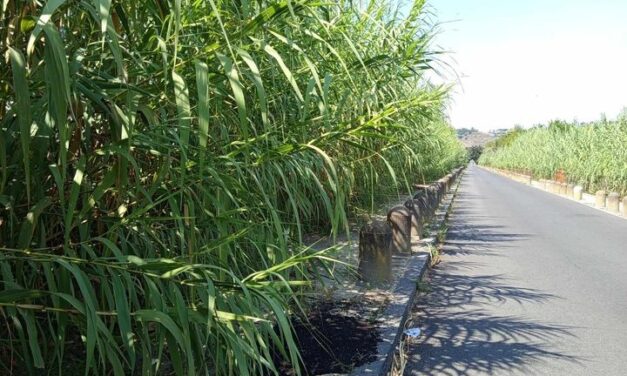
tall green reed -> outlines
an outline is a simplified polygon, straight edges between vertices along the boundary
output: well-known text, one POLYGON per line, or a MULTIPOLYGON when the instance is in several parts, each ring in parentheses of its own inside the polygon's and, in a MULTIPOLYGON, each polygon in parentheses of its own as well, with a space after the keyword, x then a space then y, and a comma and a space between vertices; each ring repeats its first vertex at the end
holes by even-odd
POLYGON ((589 192, 603 189, 627 194, 627 126, 625 118, 614 122, 601 122, 579 125, 562 122, 553 122, 547 127, 537 128, 525 131, 520 131, 506 143, 486 148, 480 160, 481 164, 500 168, 524 170, 530 171, 539 178, 553 178, 556 171, 563 170, 570 182, 583 185, 589 192))
POLYGON ((319 266, 328 260, 323 252, 314 252, 302 243, 303 234, 317 229, 336 234, 346 228, 349 203, 368 201, 382 185, 408 191, 410 181, 431 179, 462 161, 462 149, 441 117, 445 88, 427 85, 422 78, 438 56, 430 44, 430 26, 425 20, 422 1, 416 1, 404 17, 390 1, 374 1, 359 7, 350 2, 290 1, 150 0, 141 2, 52 0, 45 2, 9 0, 2 3, 0 37, 5 58, 0 74, 0 314, 6 321, 0 329, 2 372, 67 373, 67 364, 83 365, 85 373, 197 374, 202 373, 244 375, 278 372, 271 351, 279 351, 297 367, 300 362, 288 319, 319 266))

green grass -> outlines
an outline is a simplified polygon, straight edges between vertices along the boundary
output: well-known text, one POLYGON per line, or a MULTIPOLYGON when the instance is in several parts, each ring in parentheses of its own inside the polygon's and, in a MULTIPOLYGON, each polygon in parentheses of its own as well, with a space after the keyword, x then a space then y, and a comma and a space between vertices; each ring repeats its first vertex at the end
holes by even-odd
POLYGON ((600 189, 619 192, 623 195, 627 194, 627 126, 627 119, 622 118, 614 122, 603 121, 582 125, 571 124, 563 122, 553 122, 549 126, 526 130, 518 130, 485 149, 480 159, 480 164, 509 170, 531 172, 537 179, 551 179, 557 170, 563 170, 571 183, 580 184, 590 193, 600 189))
POLYGON ((186 0, 125 2, 107 0, 5 1, 1 13, 0 39, 9 46, 0 74, 0 317, 0 373, 62 373, 73 359, 84 374, 200 374, 251 375, 277 372, 270 353, 274 347, 295 365, 299 364, 288 316, 297 311, 320 264, 329 261, 323 252, 314 252, 301 242, 304 234, 315 231, 337 234, 346 230, 352 207, 374 208, 380 194, 408 194, 412 183, 430 180, 462 162, 465 153, 441 115, 447 88, 429 85, 423 77, 437 62, 439 52, 431 48, 431 32, 422 1, 416 1, 407 15, 399 14, 394 1, 380 0, 357 6, 351 2, 186 0))

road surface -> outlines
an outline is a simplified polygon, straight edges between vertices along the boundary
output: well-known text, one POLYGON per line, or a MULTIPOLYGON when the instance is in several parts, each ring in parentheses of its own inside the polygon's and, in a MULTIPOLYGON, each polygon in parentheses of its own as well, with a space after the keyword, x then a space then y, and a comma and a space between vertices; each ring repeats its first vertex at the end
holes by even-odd
POLYGON ((623 219, 497 175, 471 165, 463 178, 450 220, 448 237, 442 253, 442 262, 429 273, 430 292, 419 296, 410 321, 424 330, 422 336, 411 344, 405 375, 627 375, 627 220, 623 219))

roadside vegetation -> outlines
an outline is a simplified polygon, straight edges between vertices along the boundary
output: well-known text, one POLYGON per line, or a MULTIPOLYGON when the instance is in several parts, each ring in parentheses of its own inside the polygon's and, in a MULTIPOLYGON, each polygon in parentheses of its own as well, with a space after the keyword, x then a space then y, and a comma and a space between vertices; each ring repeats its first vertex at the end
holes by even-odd
POLYGON ((402 15, 393 0, 378 0, 358 5, 351 2, 178 0, 116 1, 3 1, 0 25, 0 170, 0 373, 5 374, 139 374, 204 374, 257 375, 277 372, 273 351, 298 368, 298 356, 289 321, 326 256, 303 245, 303 235, 313 231, 337 234, 345 230, 354 207, 373 208, 380 191, 409 193, 412 185, 439 177, 465 160, 465 152, 441 114, 447 89, 428 84, 423 77, 437 62, 423 1, 416 1, 402 15))
POLYGON ((592 192, 601 189, 618 192, 624 195, 627 191, 627 147, 627 117, 624 112, 616 121, 603 120, 588 124, 576 124, 559 121, 555 121, 544 127, 538 127, 527 130, 518 128, 487 145, 480 158, 480 164, 510 170, 531 173, 537 178, 552 179, 557 171, 562 170, 569 182, 582 185, 587 191, 592 192))
POLYGON ((468 160, 477 162, 480 158, 484 148, 483 146, 472 146, 466 149, 467 150, 468 160))

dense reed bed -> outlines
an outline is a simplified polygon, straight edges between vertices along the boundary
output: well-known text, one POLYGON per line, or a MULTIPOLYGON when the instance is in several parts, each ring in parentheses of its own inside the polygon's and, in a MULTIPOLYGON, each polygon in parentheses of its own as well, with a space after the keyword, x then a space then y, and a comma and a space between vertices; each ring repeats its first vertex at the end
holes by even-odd
POLYGON ((627 194, 627 118, 622 117, 617 121, 610 122, 602 121, 584 125, 561 122, 553 122, 549 126, 525 130, 517 130, 505 136, 493 144, 486 147, 480 159, 480 164, 505 169, 530 172, 537 178, 553 178, 557 170, 562 170, 570 182, 582 185, 588 191, 593 192, 600 189, 627 194))
POLYGON ((409 193, 411 183, 429 181, 462 162, 465 153, 441 114, 447 89, 427 84, 423 74, 437 64, 438 52, 431 48, 431 25, 426 21, 424 1, 416 1, 400 13, 394 1, 353 2, 180 0, 119 1, 115 0, 52 0, 43 2, 8 0, 1 7, 0 139, 0 374, 33 374, 200 374, 253 375, 277 373, 271 351, 277 351, 298 368, 298 355, 288 322, 320 265, 328 260, 324 253, 311 251, 301 242, 304 234, 314 231, 335 234, 345 230, 352 209, 373 207, 380 191, 409 193))

